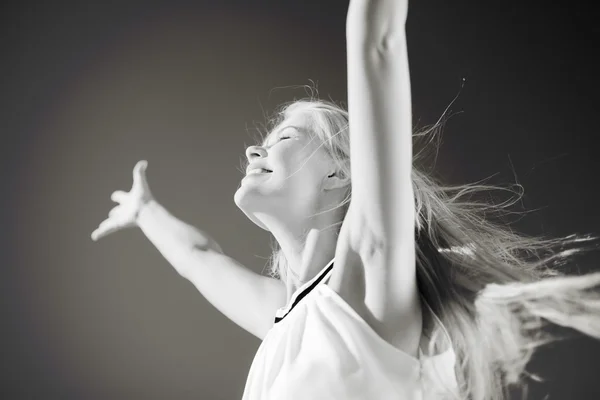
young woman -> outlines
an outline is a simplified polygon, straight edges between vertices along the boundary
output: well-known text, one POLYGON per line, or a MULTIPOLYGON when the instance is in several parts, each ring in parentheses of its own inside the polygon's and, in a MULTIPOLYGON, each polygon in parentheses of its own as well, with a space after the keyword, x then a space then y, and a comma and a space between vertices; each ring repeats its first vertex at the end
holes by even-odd
POLYGON ((249 372, 243 399, 501 399, 509 385, 518 383, 535 347, 552 339, 542 328, 547 321, 600 338, 600 274, 562 278, 554 268, 592 239, 574 236, 553 240, 524 237, 488 218, 504 208, 464 198, 486 188, 478 184, 449 188, 440 185, 419 167, 421 152, 413 152, 413 139, 434 135, 436 130, 413 135, 405 27, 408 5, 404 0, 351 0, 347 18, 348 112, 332 103, 315 100, 298 101, 282 107, 273 122, 274 126, 261 145, 247 148, 248 171, 235 194, 235 203, 256 225, 272 233, 278 244, 271 263, 274 278, 257 275, 227 256, 209 235, 174 218, 153 198, 145 178, 146 161, 136 164, 131 192, 116 191, 111 198, 119 203, 91 236, 94 240, 125 227, 138 226, 182 276, 190 280, 210 303, 243 328, 263 340, 249 372))

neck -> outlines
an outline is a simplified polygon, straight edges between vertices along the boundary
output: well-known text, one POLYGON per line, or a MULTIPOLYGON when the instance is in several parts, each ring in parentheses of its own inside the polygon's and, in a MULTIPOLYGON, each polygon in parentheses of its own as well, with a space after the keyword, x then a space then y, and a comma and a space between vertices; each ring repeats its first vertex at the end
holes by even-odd
POLYGON ((334 258, 340 224, 331 213, 321 215, 311 219, 305 219, 305 224, 301 225, 283 224, 280 218, 276 220, 263 215, 261 220, 274 236, 287 260, 289 269, 286 285, 288 289, 288 298, 301 285, 314 277, 334 258), (294 273, 298 278, 297 282, 291 277, 294 273))

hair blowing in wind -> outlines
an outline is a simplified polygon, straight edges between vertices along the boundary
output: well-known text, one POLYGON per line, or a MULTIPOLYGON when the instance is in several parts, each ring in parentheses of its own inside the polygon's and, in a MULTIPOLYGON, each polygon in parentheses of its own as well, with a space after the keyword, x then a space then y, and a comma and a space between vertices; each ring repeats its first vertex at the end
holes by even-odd
MULTIPOLYGON (((433 315, 424 312, 424 333, 430 332, 432 349, 443 346, 444 340, 449 340, 457 355, 456 372, 459 385, 458 393, 449 390, 448 398, 483 400, 498 400, 504 398, 506 388, 519 385, 522 377, 527 373, 525 368, 535 350, 544 344, 561 339, 544 328, 551 324, 573 329, 600 340, 600 272, 573 277, 565 275, 561 270, 579 254, 597 248, 597 237, 590 235, 574 234, 559 238, 530 236, 514 231, 506 220, 509 216, 524 213, 513 208, 523 195, 522 186, 503 187, 478 183, 449 186, 435 178, 431 166, 439 149, 441 130, 446 119, 445 114, 436 124, 413 134, 414 151, 412 176, 416 211, 415 225, 418 287, 422 300, 428 304, 433 315), (499 202, 477 200, 500 192, 513 194, 510 200, 499 202), (440 318, 442 325, 435 324, 435 316, 440 318)), ((275 125, 292 113, 304 113, 309 116, 315 136, 346 174, 350 175, 348 114, 344 107, 312 97, 281 106, 269 123, 275 125)), ((275 246, 270 262, 270 274, 284 280, 298 278, 288 269, 284 253, 275 246)), ((351 197, 351 191, 339 207, 347 207, 351 197)))

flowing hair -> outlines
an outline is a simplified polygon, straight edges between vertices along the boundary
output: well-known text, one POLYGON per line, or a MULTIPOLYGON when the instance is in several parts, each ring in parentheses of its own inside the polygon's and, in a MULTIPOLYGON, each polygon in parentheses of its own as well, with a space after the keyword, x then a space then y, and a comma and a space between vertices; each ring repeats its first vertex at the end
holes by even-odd
MULTIPOLYGON (((429 325, 430 351, 437 351, 450 344, 456 356, 455 372, 458 388, 449 389, 446 398, 481 400, 500 400, 506 397, 508 387, 517 387, 526 373, 525 368, 536 348, 559 338, 543 328, 551 324, 574 329, 600 340, 600 273, 569 277, 560 270, 575 255, 595 247, 597 238, 587 235, 572 235, 562 238, 531 237, 514 231, 501 218, 520 213, 510 209, 523 195, 520 185, 504 188, 479 182, 448 187, 440 183, 426 167, 431 152, 439 149, 441 129, 446 121, 446 110, 436 124, 413 134, 414 147, 412 177, 416 209, 415 230, 417 265, 417 282, 421 300, 429 306, 423 309, 424 333, 429 325), (500 190, 513 194, 510 200, 499 203, 477 200, 476 196, 500 190)), ((350 176, 350 143, 347 111, 335 103, 316 99, 312 97, 282 105, 268 124, 275 127, 296 112, 306 115, 314 138, 318 139, 344 175, 350 176)), ((284 254, 275 242, 268 266, 270 275, 296 287, 302 283, 290 268, 284 254)), ((351 196, 351 188, 339 207, 348 207, 351 196)))

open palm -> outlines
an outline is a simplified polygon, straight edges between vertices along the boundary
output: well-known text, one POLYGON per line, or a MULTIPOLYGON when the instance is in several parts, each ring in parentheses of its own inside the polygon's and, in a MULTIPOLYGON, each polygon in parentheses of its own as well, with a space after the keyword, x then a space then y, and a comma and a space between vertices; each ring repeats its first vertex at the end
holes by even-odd
POLYGON ((147 182, 146 175, 147 161, 143 160, 137 163, 133 170, 133 182, 131 190, 128 192, 118 190, 112 193, 111 200, 118 203, 109 213, 107 219, 100 223, 97 229, 92 232, 91 239, 95 241, 107 235, 122 229, 137 226, 136 222, 137 216, 142 206, 154 198, 152 195, 147 182))

